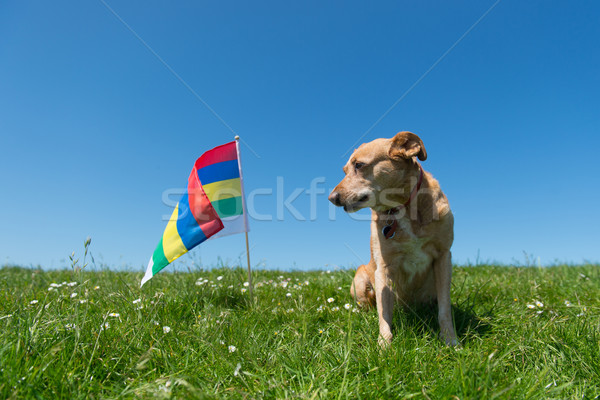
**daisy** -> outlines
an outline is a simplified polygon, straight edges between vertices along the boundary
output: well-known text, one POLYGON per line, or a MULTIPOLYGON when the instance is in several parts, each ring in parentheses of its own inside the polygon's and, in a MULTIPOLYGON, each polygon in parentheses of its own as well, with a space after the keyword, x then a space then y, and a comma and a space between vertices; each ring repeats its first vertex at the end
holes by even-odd
POLYGON ((326 302, 331 303, 335 301, 335 299, 331 297, 326 300, 328 301, 326 302))
POLYGON ((30 302, 31 305, 39 303, 38 302, 38 300, 35 300, 35 299, 30 302))
POLYGON ((163 326, 163 332, 166 334, 170 332, 171 330, 172 329, 168 326, 163 326))
POLYGON ((231 345, 229 346, 228 347, 228 351, 231 353, 235 352, 238 349, 235 346, 231 345))

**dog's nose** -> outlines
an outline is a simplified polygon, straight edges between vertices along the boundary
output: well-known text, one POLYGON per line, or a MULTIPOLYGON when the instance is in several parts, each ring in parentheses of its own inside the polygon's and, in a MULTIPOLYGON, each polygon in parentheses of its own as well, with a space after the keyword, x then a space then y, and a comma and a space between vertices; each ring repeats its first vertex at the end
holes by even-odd
POLYGON ((336 206, 341 206, 341 201, 339 192, 334 191, 329 195, 328 200, 331 202, 336 206))

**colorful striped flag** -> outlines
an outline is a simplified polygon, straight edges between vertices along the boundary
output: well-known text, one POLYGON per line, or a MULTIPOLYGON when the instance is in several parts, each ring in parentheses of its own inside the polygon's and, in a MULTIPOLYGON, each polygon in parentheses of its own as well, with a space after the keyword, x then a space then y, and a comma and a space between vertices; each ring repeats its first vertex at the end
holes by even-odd
POLYGON ((195 163, 188 180, 187 190, 178 203, 174 210, 161 239, 150 260, 145 274, 141 282, 141 286, 160 271, 173 261, 207 239, 249 231, 243 189, 243 180, 239 152, 239 145, 237 140, 217 147, 204 153, 195 163))

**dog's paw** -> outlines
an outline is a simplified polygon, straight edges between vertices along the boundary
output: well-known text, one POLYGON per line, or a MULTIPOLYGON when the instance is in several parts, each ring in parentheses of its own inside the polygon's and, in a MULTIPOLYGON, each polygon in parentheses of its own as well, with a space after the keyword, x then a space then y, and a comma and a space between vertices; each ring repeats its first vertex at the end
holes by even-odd
POLYGON ((378 343, 381 349, 384 350, 388 348, 389 348, 390 345, 392 340, 392 335, 391 333, 387 333, 385 334, 380 334, 379 338, 378 339, 378 343))
POLYGON ((447 346, 456 347, 462 347, 460 341, 459 342, 455 335, 445 335, 441 333, 440 334, 440 338, 447 346))

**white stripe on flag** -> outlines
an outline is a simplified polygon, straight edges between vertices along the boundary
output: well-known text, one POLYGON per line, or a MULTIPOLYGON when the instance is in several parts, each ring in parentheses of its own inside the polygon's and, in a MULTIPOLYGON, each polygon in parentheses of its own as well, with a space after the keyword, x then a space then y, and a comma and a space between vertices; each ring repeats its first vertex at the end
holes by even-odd
POLYGON ((247 232, 244 218, 245 214, 230 217, 222 218, 224 228, 209 238, 209 240, 221 237, 239 233, 247 232))
POLYGON ((242 202, 243 216, 244 230, 239 232, 249 232, 249 226, 247 216, 247 212, 245 196, 244 187, 242 168, 241 161, 241 154, 239 146, 239 140, 235 139, 236 146, 236 150, 237 154, 238 164, 240 178, 241 192, 242 202))
POLYGON ((143 278, 142 277, 140 288, 144 285, 145 282, 152 278, 153 274, 152 270, 153 266, 153 258, 151 258, 148 265, 147 269, 143 278))

